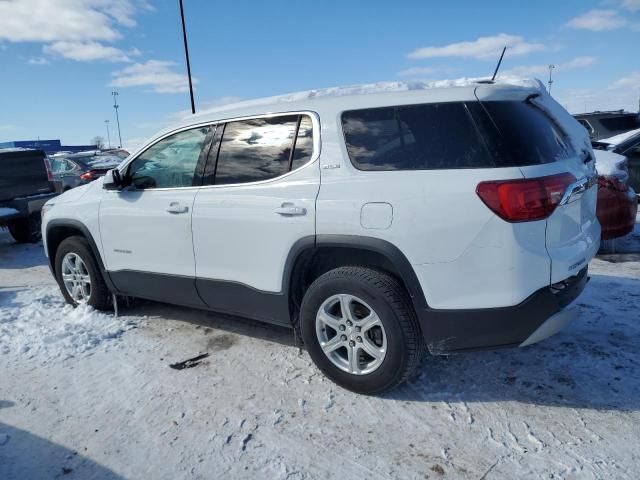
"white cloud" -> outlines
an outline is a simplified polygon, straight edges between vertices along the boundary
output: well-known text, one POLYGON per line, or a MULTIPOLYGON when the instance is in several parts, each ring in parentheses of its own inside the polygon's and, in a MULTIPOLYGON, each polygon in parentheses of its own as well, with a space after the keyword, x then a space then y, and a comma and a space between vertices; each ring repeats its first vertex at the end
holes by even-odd
MULTIPOLYGON (((188 81, 186 72, 179 72, 175 70, 176 62, 153 60, 149 61, 140 63, 135 63, 120 70, 112 73, 113 79, 109 86, 126 88, 127 87, 149 87, 154 91, 160 93, 176 93, 188 91, 188 81)), ((197 79, 194 78, 192 82, 197 83, 197 79)))
MULTIPOLYGON (((540 64, 538 65, 532 65, 518 66, 505 71, 502 75, 531 76, 547 75, 549 71, 549 64, 540 64)), ((587 56, 580 57, 577 57, 569 61, 557 64, 555 64, 556 70, 561 71, 571 70, 575 69, 586 68, 595 64, 597 60, 595 57, 587 56)))
POLYGON ((633 12, 640 10, 640 0, 623 0, 622 4, 623 8, 633 12))
POLYGON ((33 57, 35 58, 31 58, 28 60, 28 64, 33 65, 45 65, 49 64, 49 62, 46 58, 42 57, 33 57))
MULTIPOLYGON (((227 105, 243 101, 243 97, 233 96, 223 96, 210 101, 201 102, 200 104, 196 103, 197 113, 201 113, 227 105)), ((170 113, 167 118, 170 123, 174 123, 192 115, 191 108, 170 113)))
POLYGON ((0 41, 45 43, 43 50, 45 54, 67 58, 78 61, 104 60, 109 61, 130 61, 130 56, 138 54, 137 50, 126 52, 107 44, 115 41, 123 37, 118 27, 132 27, 136 25, 135 14, 138 10, 148 10, 152 7, 144 0, 0 0, 0 41))
POLYGON ((462 42, 436 47, 432 46, 419 48, 408 54, 409 58, 418 59, 446 57, 474 58, 479 59, 497 59, 499 56, 503 47, 507 45, 507 51, 509 56, 515 56, 524 55, 545 49, 543 44, 526 42, 521 36, 512 35, 501 33, 497 35, 489 37, 480 37, 473 41, 462 42))
POLYGON ((399 76, 415 78, 427 78, 435 75, 446 74, 452 73, 453 69, 449 67, 414 67, 398 72, 399 76))
POLYGON ((621 88, 626 88, 635 89, 635 93, 640 96, 640 71, 636 71, 631 73, 631 74, 616 81, 608 88, 612 89, 621 88))
POLYGON ((638 111, 639 107, 640 91, 640 71, 636 71, 613 82, 605 88, 601 88, 558 91, 558 101, 568 109, 571 113, 581 113, 586 111, 603 110, 617 110, 622 108, 631 111, 638 111))
POLYGON ((53 55, 58 55, 72 60, 81 61, 92 61, 101 60, 115 62, 131 62, 130 55, 138 55, 141 53, 136 49, 127 53, 117 48, 93 41, 84 42, 60 41, 45 46, 43 50, 46 54, 53 55))
MULTIPOLYGON (((66 40, 105 40, 112 41, 117 39, 121 36, 113 24, 120 21, 109 13, 112 9, 108 6, 109 2, 104 0, 4 0, 0 2, 0 38, 13 42, 48 42, 66 40)), ((131 18, 117 14, 119 18, 127 23, 131 22, 131 18)), ((120 4, 123 2, 114 2, 120 4)))
POLYGON ((568 27, 576 29, 583 29, 596 32, 614 30, 625 26, 629 23, 624 18, 620 17, 619 12, 615 10, 594 9, 570 20, 567 24, 568 27))

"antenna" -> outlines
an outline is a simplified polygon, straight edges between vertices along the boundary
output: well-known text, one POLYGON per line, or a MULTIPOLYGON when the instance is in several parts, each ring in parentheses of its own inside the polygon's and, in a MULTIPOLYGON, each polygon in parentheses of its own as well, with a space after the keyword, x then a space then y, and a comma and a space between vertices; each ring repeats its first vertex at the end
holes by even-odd
POLYGON ((505 53, 507 48, 507 46, 505 46, 502 52, 496 67, 493 75, 491 79, 492 83, 494 81, 496 77, 500 67, 505 53))
POLYGON ((553 83, 554 83, 552 79, 552 72, 556 67, 556 65, 555 64, 551 64, 548 66, 549 70, 548 90, 549 96, 551 93, 551 88, 553 83))
POLYGON ((187 70, 189 87, 191 106, 192 114, 196 114, 194 99, 191 71, 189 55, 185 22, 184 12, 183 5, 183 1, 181 0, 179 2, 183 34, 183 38, 185 53, 187 70))

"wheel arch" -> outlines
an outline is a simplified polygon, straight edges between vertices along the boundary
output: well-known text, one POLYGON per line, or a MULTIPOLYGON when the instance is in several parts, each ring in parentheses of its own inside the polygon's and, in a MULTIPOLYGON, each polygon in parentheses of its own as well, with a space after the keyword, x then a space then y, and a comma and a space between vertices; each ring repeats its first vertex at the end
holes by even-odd
POLYGON ((58 247, 63 240, 72 236, 79 236, 86 239, 95 258, 102 276, 109 290, 113 292, 116 290, 106 270, 99 250, 92 235, 87 227, 79 221, 71 219, 54 219, 47 223, 46 232, 46 242, 47 254, 50 268, 55 278, 55 258, 58 247))
POLYGON ((288 297, 292 323, 297 323, 297 317, 302 299, 310 284, 323 273, 341 266, 362 266, 377 269, 393 275, 405 289, 416 312, 428 307, 426 300, 414 270, 407 258, 396 246, 385 240, 379 238, 353 235, 319 235, 304 238, 295 243, 290 252, 285 265, 283 288, 288 297))

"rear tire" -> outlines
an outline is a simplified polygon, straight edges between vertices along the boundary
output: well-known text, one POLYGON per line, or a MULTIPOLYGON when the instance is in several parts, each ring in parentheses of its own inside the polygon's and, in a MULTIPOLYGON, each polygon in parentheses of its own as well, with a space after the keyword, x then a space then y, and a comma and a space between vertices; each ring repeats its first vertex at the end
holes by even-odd
MULTIPOLYGON (((73 236, 65 239, 61 242, 56 252, 55 261, 55 274, 62 293, 67 302, 75 307, 81 303, 85 303, 98 310, 112 310, 112 297, 105 283, 95 258, 86 239, 80 236, 73 236), (69 261, 74 267, 78 265, 78 269, 84 276, 88 275, 89 284, 83 286, 87 294, 86 298, 80 299, 72 297, 73 288, 66 286, 74 280, 69 281, 69 265, 63 266, 65 260, 69 261), (68 280, 65 285, 65 276, 68 280)), ((77 279, 82 275, 76 274, 77 279)), ((83 295, 75 295, 79 297, 83 295)))
POLYGON ((385 273, 367 268, 351 266, 334 269, 324 274, 314 281, 305 294, 300 310, 300 327, 303 340, 312 359, 319 369, 334 382, 346 389, 363 394, 378 394, 391 389, 404 382, 418 364, 424 351, 423 339, 415 313, 405 291, 396 279, 385 273), (365 329, 367 325, 377 325, 372 328, 365 329))
POLYGON ((17 243, 37 243, 41 238, 41 219, 39 211, 38 213, 32 214, 27 218, 12 221, 8 226, 10 232, 12 236, 17 243))

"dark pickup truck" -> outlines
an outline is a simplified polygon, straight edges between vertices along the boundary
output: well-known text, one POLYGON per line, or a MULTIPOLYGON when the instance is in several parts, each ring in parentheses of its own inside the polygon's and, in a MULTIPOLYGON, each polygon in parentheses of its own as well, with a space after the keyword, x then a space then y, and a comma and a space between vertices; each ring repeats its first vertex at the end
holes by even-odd
POLYGON ((0 227, 7 227, 15 240, 19 243, 36 242, 40 240, 41 210, 44 203, 56 195, 53 180, 46 156, 42 150, 18 149, 0 149, 0 227))

